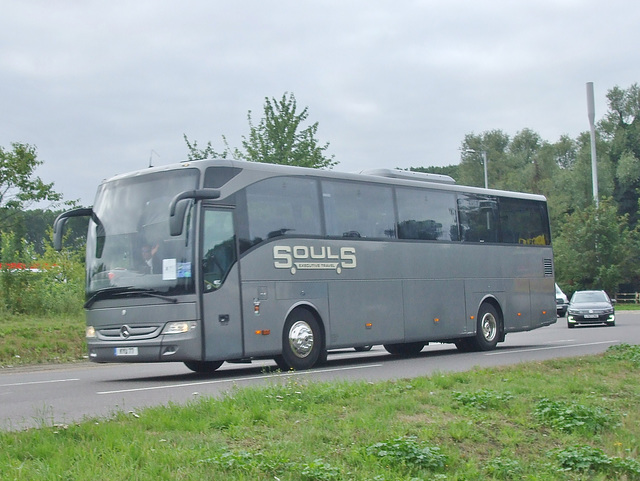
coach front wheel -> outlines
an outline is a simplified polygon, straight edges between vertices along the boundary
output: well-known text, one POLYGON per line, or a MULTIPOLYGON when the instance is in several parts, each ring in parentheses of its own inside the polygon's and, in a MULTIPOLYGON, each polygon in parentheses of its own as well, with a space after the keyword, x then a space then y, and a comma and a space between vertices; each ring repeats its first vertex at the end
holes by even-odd
POLYGON ((224 361, 186 361, 184 363, 186 367, 195 372, 200 373, 211 373, 215 371, 222 365, 224 361))

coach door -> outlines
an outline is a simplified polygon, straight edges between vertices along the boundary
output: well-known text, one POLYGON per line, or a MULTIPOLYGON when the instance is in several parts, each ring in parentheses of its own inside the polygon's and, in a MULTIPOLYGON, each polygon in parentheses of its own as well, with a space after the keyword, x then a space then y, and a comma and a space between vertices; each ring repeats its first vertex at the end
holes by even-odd
POLYGON ((203 211, 203 232, 201 257, 203 304, 202 314, 203 318, 205 360, 223 360, 240 358, 243 354, 240 302, 239 275, 234 229, 233 210, 205 207, 203 211))

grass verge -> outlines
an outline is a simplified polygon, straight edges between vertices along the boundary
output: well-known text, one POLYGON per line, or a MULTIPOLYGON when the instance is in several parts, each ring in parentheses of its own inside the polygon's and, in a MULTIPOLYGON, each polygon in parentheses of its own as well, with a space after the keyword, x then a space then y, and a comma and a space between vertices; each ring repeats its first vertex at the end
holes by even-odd
POLYGON ((628 311, 635 311, 640 310, 640 304, 630 303, 616 303, 615 306, 616 311, 623 311, 621 310, 628 311))
POLYGON ((47 426, 22 432, 0 432, 0 479, 37 480, 61 479, 140 480, 376 480, 571 480, 640 479, 640 346, 615 346, 602 355, 549 361, 380 383, 307 383, 303 373, 280 375, 269 387, 234 389, 222 398, 197 398, 185 406, 173 405, 134 412, 118 412, 109 420, 88 420, 80 424, 47 426))
POLYGON ((74 316, 67 315, 37 316, 18 315, 2 312, 0 318, 0 367, 6 367, 22 365, 76 361, 83 359, 86 354, 86 349, 84 321, 84 313, 74 316))

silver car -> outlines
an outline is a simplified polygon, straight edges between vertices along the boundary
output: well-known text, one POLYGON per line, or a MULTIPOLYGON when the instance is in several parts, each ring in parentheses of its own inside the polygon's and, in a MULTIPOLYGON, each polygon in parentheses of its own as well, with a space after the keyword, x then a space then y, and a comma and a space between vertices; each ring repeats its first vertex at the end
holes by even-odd
POLYGON ((567 297, 556 283, 555 285, 556 301, 557 313, 558 317, 563 317, 566 315, 569 302, 568 301, 567 297))

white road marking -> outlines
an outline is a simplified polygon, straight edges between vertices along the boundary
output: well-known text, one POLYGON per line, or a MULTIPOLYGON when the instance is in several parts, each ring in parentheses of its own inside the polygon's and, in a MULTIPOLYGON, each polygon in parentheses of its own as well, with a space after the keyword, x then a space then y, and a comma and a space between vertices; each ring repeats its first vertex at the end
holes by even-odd
POLYGON ((310 371, 295 371, 270 375, 261 375, 245 377, 241 377, 230 379, 223 379, 176 384, 157 386, 153 386, 142 388, 137 388, 97 392, 98 395, 109 394, 117 394, 131 392, 149 391, 154 390, 179 388, 202 385, 224 383, 234 383, 244 381, 259 379, 264 379, 287 376, 293 376, 342 371, 379 367, 383 364, 373 364, 369 365, 330 369, 322 369, 310 371))
POLYGON ((1 384, 0 387, 9 387, 22 386, 53 383, 69 382, 78 381, 81 379, 73 378, 71 379, 51 380, 37 381, 17 383, 1 384))
POLYGON ((611 341, 605 341, 589 343, 575 344, 569 344, 558 346, 554 346, 537 348, 533 348, 514 350, 508 350, 492 352, 483 354, 486 356, 505 355, 516 353, 527 352, 567 348, 588 346, 604 344, 616 344, 622 342, 618 340, 613 340, 611 341))

